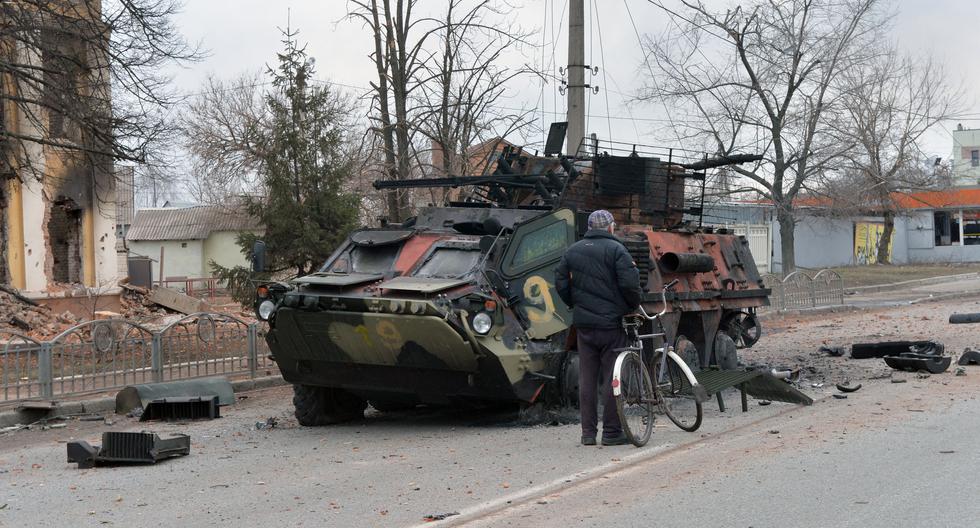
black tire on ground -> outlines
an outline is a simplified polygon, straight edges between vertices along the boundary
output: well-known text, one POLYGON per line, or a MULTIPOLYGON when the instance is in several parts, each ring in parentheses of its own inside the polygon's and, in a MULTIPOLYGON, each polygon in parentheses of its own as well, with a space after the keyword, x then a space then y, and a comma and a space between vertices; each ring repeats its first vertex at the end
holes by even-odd
POLYGON ((304 426, 319 426, 340 423, 361 418, 368 402, 342 389, 301 385, 294 385, 294 394, 293 401, 295 409, 295 415, 299 423, 304 426))

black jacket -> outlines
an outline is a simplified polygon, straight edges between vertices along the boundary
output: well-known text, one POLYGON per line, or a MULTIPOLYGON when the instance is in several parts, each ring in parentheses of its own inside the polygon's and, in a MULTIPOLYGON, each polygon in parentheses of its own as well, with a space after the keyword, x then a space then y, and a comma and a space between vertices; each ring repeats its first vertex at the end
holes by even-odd
POLYGON ((641 290, 638 270, 624 245, 614 236, 603 230, 589 230, 583 239, 568 248, 556 271, 555 283, 558 294, 566 304, 573 309, 573 323, 576 327, 589 328, 616 328, 620 326, 622 317, 636 309, 641 299, 641 290))

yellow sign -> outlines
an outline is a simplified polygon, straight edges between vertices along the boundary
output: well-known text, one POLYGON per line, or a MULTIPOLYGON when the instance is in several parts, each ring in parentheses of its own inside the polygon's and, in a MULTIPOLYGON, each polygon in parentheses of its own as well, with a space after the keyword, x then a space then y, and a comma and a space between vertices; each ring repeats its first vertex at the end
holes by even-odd
MULTIPOLYGON (((877 260, 878 250, 885 227, 883 223, 863 222, 856 222, 854 234, 854 250, 855 264, 860 265, 876 264, 877 260)), ((889 244, 889 254, 894 250, 894 229, 889 244)))

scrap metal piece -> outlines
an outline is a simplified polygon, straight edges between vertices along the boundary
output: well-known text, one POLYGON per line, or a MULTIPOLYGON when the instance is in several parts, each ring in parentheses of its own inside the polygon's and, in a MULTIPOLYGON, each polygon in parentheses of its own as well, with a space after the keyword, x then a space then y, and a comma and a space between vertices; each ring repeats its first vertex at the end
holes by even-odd
POLYGON ((959 314, 951 314, 949 318, 949 324, 967 324, 980 323, 980 313, 963 313, 959 314))
POLYGON ((927 341, 898 341, 871 343, 857 343, 852 345, 851 350, 851 357, 854 359, 863 359, 882 358, 886 356, 898 356, 910 352, 918 354, 923 354, 941 356, 945 350, 944 345, 935 341, 925 340, 927 341))
POLYGON ((67 444, 68 463, 77 463, 79 468, 89 468, 99 465, 117 463, 141 463, 152 464, 167 458, 188 455, 190 451, 190 436, 185 434, 170 434, 162 436, 151 432, 104 432, 102 436, 102 447, 92 446, 84 441, 74 441, 67 444))
POLYGON ((907 353, 900 356, 887 356, 883 358, 888 366, 896 370, 919 371, 925 371, 935 375, 946 371, 950 366, 952 359, 950 356, 939 356, 928 354, 921 354, 907 353))
POLYGON ((96 457, 98 453, 98 447, 91 446, 88 442, 82 440, 67 442, 67 463, 77 463, 79 469, 86 469, 94 467, 96 461, 96 457))
POLYGON ((966 349, 959 358, 957 364, 962 366, 967 365, 980 365, 980 352, 970 349, 966 349))
POLYGON ((163 398, 186 397, 201 397, 206 398, 218 396, 220 405, 229 405, 235 402, 234 391, 228 379, 224 377, 207 378, 126 386, 116 394, 116 414, 127 414, 135 408, 142 409, 151 401, 163 398))
POLYGON ((213 419, 220 417, 218 396, 204 397, 176 397, 156 399, 147 404, 140 417, 140 421, 157 420, 171 421, 186 420, 213 419))

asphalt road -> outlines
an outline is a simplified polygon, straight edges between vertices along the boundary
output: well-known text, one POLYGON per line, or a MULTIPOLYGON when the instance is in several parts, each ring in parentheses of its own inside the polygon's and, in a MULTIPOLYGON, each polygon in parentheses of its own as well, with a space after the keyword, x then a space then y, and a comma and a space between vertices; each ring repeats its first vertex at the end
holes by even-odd
POLYGON ((791 418, 767 421, 771 431, 742 430, 686 450, 659 457, 555 493, 534 497, 523 503, 477 519, 466 526, 527 526, 544 527, 595 526, 811 527, 978 526, 980 503, 973 495, 980 466, 977 440, 980 436, 980 401, 975 397, 980 371, 974 371, 972 381, 941 386, 944 390, 922 386, 909 389, 908 385, 878 386, 870 393, 852 393, 851 398, 865 400, 848 407, 826 403, 791 418))
POLYGON ((877 363, 824 357, 815 350, 821 343, 840 344, 861 339, 941 337, 954 354, 976 341, 977 327, 946 325, 945 318, 953 311, 979 311, 975 300, 912 306, 867 313, 802 316, 783 321, 745 358, 806 365, 805 391, 822 400, 811 407, 751 404, 750 413, 737 412, 737 396, 728 396, 728 414, 708 404, 703 429, 691 435, 661 423, 647 448, 578 446, 578 425, 522 427, 510 414, 422 410, 389 414, 372 413, 362 422, 335 427, 301 428, 293 419, 288 387, 253 392, 234 406, 223 408, 220 420, 182 424, 142 424, 130 418, 112 417, 113 425, 70 420, 64 429, 19 432, 0 436, 0 526, 406 526, 424 523, 426 515, 460 512, 440 524, 513 525, 591 525, 610 520, 628 526, 771 526, 890 525, 971 525, 976 517, 970 476, 977 473, 977 402, 973 397, 980 388, 980 367, 971 367, 966 378, 945 374, 921 380, 910 374, 894 374, 907 383, 890 384, 891 371, 877 363), (102 430, 141 430, 189 432, 193 440, 192 455, 151 466, 109 467, 81 470, 65 462, 65 442, 76 437, 97 444, 102 430), (832 399, 833 381, 847 377, 865 386, 846 400, 832 399), (275 429, 256 429, 271 416, 280 421, 275 429), (809 386, 816 381, 828 383, 820 389, 809 386))

